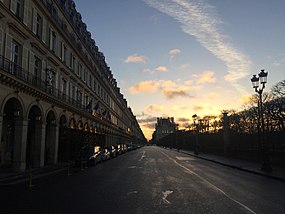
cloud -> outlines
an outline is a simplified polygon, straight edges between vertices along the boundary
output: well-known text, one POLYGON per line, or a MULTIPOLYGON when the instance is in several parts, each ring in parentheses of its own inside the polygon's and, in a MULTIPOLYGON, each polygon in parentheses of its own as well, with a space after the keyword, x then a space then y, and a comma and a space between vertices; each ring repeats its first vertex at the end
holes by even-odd
POLYGON ((152 123, 157 121, 157 118, 155 117, 144 117, 140 119, 137 119, 138 123, 152 123))
POLYGON ((168 54, 170 55, 171 59, 175 57, 177 54, 181 53, 181 50, 177 48, 170 50, 168 54))
POLYGON ((216 82, 216 78, 214 76, 215 73, 212 71, 204 71, 203 73, 199 75, 195 74, 194 73, 193 77, 196 78, 196 83, 199 84, 211 83, 215 83, 216 82))
POLYGON ((180 67, 181 70, 184 71, 188 71, 191 66, 189 65, 191 64, 182 64, 180 67))
POLYGON ((134 55, 128 56, 126 60, 123 61, 126 63, 132 63, 130 62, 137 63, 145 63, 146 61, 145 57, 143 56, 139 56, 136 54, 134 55))
POLYGON ((204 107, 200 105, 195 105, 193 108, 194 111, 197 112, 195 111, 200 111, 204 109, 204 107))
MULTIPOLYGON (((151 80, 147 81, 143 81, 135 84, 129 88, 129 92, 133 94, 143 93, 147 94, 162 93, 166 99, 173 99, 179 97, 193 98, 193 96, 189 94, 191 90, 200 90, 202 86, 196 85, 183 84, 178 84, 179 80, 175 80, 177 81, 175 82, 171 80, 160 80, 156 81, 151 80)), ((188 81, 184 81, 189 83, 191 83, 188 81)))
POLYGON ((192 98, 186 90, 178 89, 167 89, 163 91, 164 96, 169 99, 172 99, 178 97, 187 97, 192 98))
POLYGON ((152 74, 158 72, 167 72, 170 70, 165 66, 159 66, 153 69, 151 69, 147 68, 142 70, 142 72, 148 73, 152 74))
POLYGON ((167 67, 163 66, 158 66, 160 67, 155 68, 155 71, 160 72, 167 72, 168 71, 167 67))
MULTIPOLYGON (((183 0, 143 0, 150 6, 176 19, 181 25, 182 30, 186 33, 196 38, 197 41, 210 52, 219 59, 224 62, 227 67, 228 74, 224 77, 226 81, 233 83, 248 76, 251 64, 250 59, 244 54, 231 45, 227 40, 227 36, 219 32, 218 25, 222 23, 217 14, 214 7, 202 0, 185 1, 183 0)), ((239 88, 239 85, 235 84, 234 86, 239 88)))
POLYGON ((137 83, 129 88, 130 93, 134 94, 139 93, 155 93, 164 88, 173 87, 176 85, 173 81, 169 80, 164 80, 154 81, 150 80, 152 81, 144 81, 137 83))
POLYGON ((189 118, 177 118, 177 122, 189 122, 189 118))
POLYGON ((279 57, 273 62, 273 66, 278 67, 284 64, 285 62, 285 54, 283 54, 279 55, 279 57))
POLYGON ((208 94, 207 93, 206 98, 211 99, 215 99, 219 97, 219 94, 212 92, 208 94))
POLYGON ((165 106, 161 105, 153 104, 151 104, 146 107, 144 109, 145 112, 161 112, 165 110, 165 106))

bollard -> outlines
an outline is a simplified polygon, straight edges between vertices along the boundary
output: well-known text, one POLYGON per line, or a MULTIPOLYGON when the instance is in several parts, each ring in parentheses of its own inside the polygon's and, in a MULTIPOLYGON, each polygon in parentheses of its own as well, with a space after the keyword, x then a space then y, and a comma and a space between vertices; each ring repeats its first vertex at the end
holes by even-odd
POLYGON ((29 170, 29 187, 30 189, 34 187, 34 185, 32 183, 32 169, 30 165, 29 170))
POLYGON ((70 170, 70 161, 68 159, 68 167, 67 172, 67 176, 70 176, 71 175, 70 170))

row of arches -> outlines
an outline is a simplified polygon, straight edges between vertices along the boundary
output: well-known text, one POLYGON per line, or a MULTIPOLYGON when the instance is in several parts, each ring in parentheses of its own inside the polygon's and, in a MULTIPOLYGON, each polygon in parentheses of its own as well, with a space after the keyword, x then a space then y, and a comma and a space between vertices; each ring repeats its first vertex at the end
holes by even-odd
POLYGON ((2 103, 1 111, 2 115, 0 126, 1 141, 0 148, 0 163, 1 167, 13 168, 17 170, 24 170, 28 168, 40 167, 76 159, 81 147, 85 144, 105 146, 119 144, 124 140, 117 136, 115 132, 109 128, 97 123, 86 120, 78 115, 73 114, 60 109, 55 110, 54 106, 45 109, 37 102, 33 103, 25 110, 24 102, 18 97, 12 97, 2 103), (59 115, 57 112, 61 112, 59 115))

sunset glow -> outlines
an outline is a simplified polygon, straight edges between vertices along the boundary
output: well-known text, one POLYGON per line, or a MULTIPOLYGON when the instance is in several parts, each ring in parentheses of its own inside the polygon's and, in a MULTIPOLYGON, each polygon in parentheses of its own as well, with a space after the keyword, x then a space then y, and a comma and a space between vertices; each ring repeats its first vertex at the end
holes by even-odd
POLYGON ((127 100, 147 138, 151 138, 157 117, 173 117, 181 130, 192 123, 192 115, 196 114, 202 117, 206 115, 220 115, 222 110, 229 109, 242 110, 243 106, 249 102, 249 98, 254 92, 251 85, 250 78, 262 69, 268 71, 268 83, 265 90, 269 91, 272 86, 284 78, 285 60, 285 27, 283 21, 285 17, 285 2, 281 0, 272 2, 264 0, 258 1, 224 1, 216 2, 204 0, 131 0, 119 1, 115 0, 97 1, 76 1, 76 6, 97 44, 105 56, 106 60, 112 71, 122 92, 127 100))

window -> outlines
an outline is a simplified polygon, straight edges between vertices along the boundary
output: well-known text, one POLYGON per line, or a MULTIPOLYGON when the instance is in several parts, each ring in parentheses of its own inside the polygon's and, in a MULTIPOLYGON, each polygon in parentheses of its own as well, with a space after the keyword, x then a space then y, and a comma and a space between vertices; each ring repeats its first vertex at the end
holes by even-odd
POLYGON ((71 52, 70 54, 70 67, 74 72, 75 66, 75 57, 71 52))
POLYGON ((78 90, 77 93, 77 99, 78 103, 82 104, 82 103, 83 99, 82 101, 83 96, 82 92, 78 90))
POLYGON ((62 80, 62 93, 64 100, 66 98, 67 86, 67 82, 63 77, 62 80))
POLYGON ((55 31, 51 30, 50 33, 50 48, 55 54, 56 52, 56 35, 55 31))
POLYGON ((41 81, 41 76, 42 62, 38 57, 34 56, 34 84, 37 86, 39 86, 41 81))
POLYGON ((89 87, 91 87, 92 83, 92 78, 90 73, 89 75, 89 87))
POLYGON ((11 68, 11 73, 13 73, 17 72, 17 67, 21 64, 20 59, 21 61, 21 45, 17 42, 14 40, 12 40, 11 49, 11 61, 13 62, 11 68))
POLYGON ((72 99, 75 100, 76 96, 75 98, 76 90, 76 89, 74 85, 72 85, 72 92, 71 90, 72 99))
POLYGON ((84 70, 84 74, 83 78, 84 82, 87 82, 87 72, 88 71, 84 70))
POLYGON ((62 56, 63 54, 62 58, 64 62, 67 62, 67 48, 63 43, 63 51, 62 56))
POLYGON ((96 94, 96 81, 94 79, 93 84, 93 90, 96 94))
POLYGON ((37 31, 35 32, 38 38, 41 38, 42 36, 43 22, 43 20, 41 16, 37 13, 36 18, 36 27, 35 25, 36 29, 35 30, 37 31))
POLYGON ((23 20, 24 4, 24 0, 11 0, 11 10, 19 20, 23 20))
POLYGON ((82 70, 83 68, 81 64, 79 62, 78 65, 78 74, 80 77, 81 79, 82 75, 82 70))

